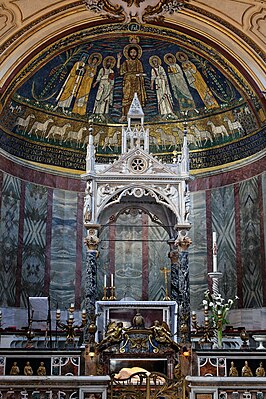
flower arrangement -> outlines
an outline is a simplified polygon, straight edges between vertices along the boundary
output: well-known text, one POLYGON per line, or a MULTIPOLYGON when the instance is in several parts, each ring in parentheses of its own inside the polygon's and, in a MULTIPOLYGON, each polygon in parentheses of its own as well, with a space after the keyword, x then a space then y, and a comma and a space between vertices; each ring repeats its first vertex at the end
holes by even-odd
POLYGON ((209 310, 211 314, 209 316, 212 326, 217 332, 218 343, 218 347, 222 347, 222 329, 225 324, 228 324, 227 317, 229 311, 232 307, 235 302, 238 298, 236 295, 234 299, 228 299, 228 302, 225 302, 224 298, 222 298, 221 294, 211 294, 208 289, 204 294, 205 298, 202 303, 203 303, 205 309, 209 310))

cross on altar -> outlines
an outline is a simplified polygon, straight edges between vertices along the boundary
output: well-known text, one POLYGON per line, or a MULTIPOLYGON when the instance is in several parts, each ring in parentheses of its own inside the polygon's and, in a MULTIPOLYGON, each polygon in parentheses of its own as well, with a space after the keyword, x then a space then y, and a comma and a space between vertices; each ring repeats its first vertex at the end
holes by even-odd
POLYGON ((165 285, 165 297, 162 299, 165 300, 169 301, 170 299, 168 292, 168 273, 170 273, 170 270, 165 267, 161 267, 160 270, 164 275, 165 285))

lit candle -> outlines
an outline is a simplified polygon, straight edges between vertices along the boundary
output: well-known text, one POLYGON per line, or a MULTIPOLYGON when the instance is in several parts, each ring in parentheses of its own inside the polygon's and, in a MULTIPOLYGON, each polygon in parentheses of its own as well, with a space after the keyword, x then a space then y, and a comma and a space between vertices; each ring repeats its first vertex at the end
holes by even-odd
POLYGON ((192 316, 196 315, 196 312, 194 311, 192 311, 192 316))
POLYGON ((104 276, 104 288, 106 288, 107 284, 107 279, 105 274, 104 276))
POLYGON ((115 286, 114 285, 114 276, 115 275, 111 274, 111 287, 115 286))
POLYGON ((74 303, 71 303, 70 308, 74 308, 74 303))
POLYGON ((216 232, 213 232, 213 272, 217 272, 218 271, 217 266, 217 249, 216 236, 216 232))
POLYGON ((83 309, 82 312, 83 315, 86 314, 86 309, 83 309))

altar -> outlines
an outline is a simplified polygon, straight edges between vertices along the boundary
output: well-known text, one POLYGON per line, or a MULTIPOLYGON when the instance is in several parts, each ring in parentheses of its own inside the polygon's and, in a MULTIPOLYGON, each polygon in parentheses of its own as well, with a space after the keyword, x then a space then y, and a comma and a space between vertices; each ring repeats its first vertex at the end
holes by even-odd
POLYGON ((96 301, 96 314, 98 314, 97 321, 97 325, 96 342, 101 341, 107 328, 108 323, 113 322, 122 322, 124 327, 127 328, 134 326, 134 318, 138 313, 142 316, 144 325, 141 327, 149 328, 152 326, 155 320, 166 323, 169 327, 174 340, 176 340, 175 332, 177 331, 177 303, 174 301, 132 301, 123 300, 119 301, 96 301))

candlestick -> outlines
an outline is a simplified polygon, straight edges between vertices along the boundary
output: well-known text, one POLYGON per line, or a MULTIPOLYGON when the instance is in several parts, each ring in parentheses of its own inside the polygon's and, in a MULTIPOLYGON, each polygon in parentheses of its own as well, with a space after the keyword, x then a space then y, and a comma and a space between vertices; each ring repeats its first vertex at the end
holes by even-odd
POLYGON ((80 324, 74 324, 75 320, 74 321, 74 304, 71 304, 69 310, 67 319, 65 323, 60 320, 60 316, 61 312, 59 308, 56 311, 56 326, 65 331, 66 333, 66 339, 65 343, 68 347, 68 345, 73 345, 75 348, 75 330, 77 330, 81 328, 84 328, 86 324, 86 309, 83 309, 81 313, 82 315, 82 320, 80 324), (73 311, 70 311, 71 308, 73 311))
POLYGON ((56 312, 56 320, 59 321, 61 316, 61 312, 60 309, 57 309, 56 312))
POLYGON ((217 245, 216 241, 217 237, 216 236, 216 232, 213 232, 213 272, 217 272, 218 271, 217 264, 217 245))
POLYGON ((85 324, 86 320, 86 309, 83 309, 82 312, 81 317, 82 315, 82 322, 84 322, 85 324))
POLYGON ((170 299, 168 292, 168 273, 170 273, 170 270, 165 267, 161 267, 160 269, 162 273, 163 271, 165 283, 165 297, 162 299, 165 300, 169 301, 170 299))

